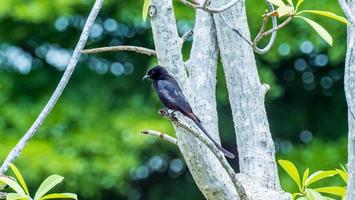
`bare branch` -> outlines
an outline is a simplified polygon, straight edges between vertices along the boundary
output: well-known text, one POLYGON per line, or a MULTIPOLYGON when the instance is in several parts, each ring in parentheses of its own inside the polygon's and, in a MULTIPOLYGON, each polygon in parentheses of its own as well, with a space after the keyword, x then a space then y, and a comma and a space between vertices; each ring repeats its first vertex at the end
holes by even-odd
MULTIPOLYGON (((239 0, 233 0, 231 1, 223 6, 222 6, 218 8, 211 8, 207 6, 207 4, 202 7, 197 7, 211 13, 219 13, 227 10, 236 4, 239 0)), ((205 1, 208 3, 208 0, 205 1)))
POLYGON ((154 50, 142 47, 134 46, 113 46, 111 47, 103 47, 99 48, 87 49, 82 51, 83 54, 90 54, 106 52, 115 51, 130 51, 146 55, 151 56, 156 56, 156 52, 154 50))
POLYGON ((186 122, 179 118, 179 120, 177 117, 170 114, 164 110, 160 110, 160 114, 164 117, 165 117, 172 121, 174 124, 183 128, 191 133, 207 146, 209 149, 216 157, 220 162, 223 168, 224 168, 231 179, 237 192, 240 197, 241 200, 246 200, 248 199, 245 192, 243 187, 237 178, 235 173, 234 171, 225 158, 223 153, 205 136, 201 134, 201 133, 191 126, 186 122))
POLYGON ((179 0, 180 2, 189 7, 196 9, 199 5, 198 6, 197 1, 195 4, 190 2, 186 0, 179 0))
POLYGON ((184 41, 185 41, 190 37, 193 35, 193 30, 191 30, 187 32, 180 38, 184 41))
POLYGON ((0 199, 6 199, 7 193, 1 192, 0 193, 0 199))
POLYGON ((261 33, 259 33, 259 35, 254 39, 253 46, 257 46, 255 45, 263 38, 277 31, 285 26, 292 21, 292 20, 294 16, 292 15, 288 17, 284 22, 277 26, 267 31, 265 31, 261 33))
POLYGON ((96 0, 96 1, 90 13, 83 30, 67 67, 60 81, 51 97, 46 105, 30 128, 17 144, 12 150, 3 163, 0 169, 0 174, 4 174, 7 170, 9 166, 9 164, 13 162, 20 154, 28 142, 34 135, 40 127, 53 108, 63 92, 77 64, 82 51, 88 39, 91 27, 94 23, 97 16, 102 6, 104 0, 96 0))
MULTIPOLYGON (((261 49, 257 47, 257 43, 254 42, 253 48, 256 53, 260 54, 264 54, 268 52, 272 47, 276 39, 277 33, 277 31, 273 31, 271 37, 267 46, 262 49, 261 49)), ((263 23, 260 31, 257 37, 256 38, 265 31, 265 27, 266 28, 269 16, 270 15, 265 15, 263 19, 263 23)), ((272 13, 275 11, 274 8, 273 4, 268 1, 265 1, 269 8, 268 9, 269 12, 272 13)), ((273 28, 277 27, 277 18, 276 16, 272 16, 272 26, 273 28)))
POLYGON ((223 14, 220 14, 221 17, 224 23, 235 32, 247 43, 251 46, 253 46, 253 43, 244 36, 238 29, 234 28, 234 26, 232 26, 232 25, 228 23, 223 14))
POLYGON ((345 15, 352 25, 355 25, 355 17, 346 1, 344 0, 338 0, 339 3, 345 15))
POLYGON ((239 0, 233 0, 223 6, 222 6, 218 8, 211 8, 208 6, 210 2, 210 0, 206 0, 202 6, 200 5, 196 2, 195 4, 190 2, 186 0, 179 0, 180 2, 189 7, 196 9, 201 9, 206 11, 210 13, 218 13, 223 12, 227 10, 236 4, 239 0))
POLYGON ((193 30, 191 30, 187 32, 180 38, 180 45, 182 49, 183 47, 183 45, 186 40, 193 35, 193 30))
POLYGON ((177 145, 178 141, 177 139, 171 136, 164 133, 158 132, 160 131, 148 130, 145 130, 141 131, 141 133, 149 135, 156 136, 170 143, 177 145))

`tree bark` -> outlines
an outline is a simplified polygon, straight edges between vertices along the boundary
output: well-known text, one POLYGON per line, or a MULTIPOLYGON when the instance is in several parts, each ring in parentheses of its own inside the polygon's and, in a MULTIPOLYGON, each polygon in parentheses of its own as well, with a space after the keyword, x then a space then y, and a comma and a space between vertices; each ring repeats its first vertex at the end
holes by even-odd
MULTIPOLYGON (((181 51, 182 44, 177 31, 172 2, 171 0, 152 0, 149 11, 152 27, 155 46, 159 64, 167 68, 177 80, 182 88, 184 93, 191 105, 194 111, 205 123, 202 123, 214 138, 219 142, 218 129, 218 120, 217 116, 215 94, 216 77, 217 49, 215 32, 212 18, 206 13, 202 11, 197 11, 194 40, 191 57, 187 65, 183 62, 181 51)), ((225 170, 222 167, 220 163, 207 147, 190 133, 179 127, 175 127, 179 147, 186 161, 190 171, 196 183, 206 199, 222 200, 227 200, 238 199, 238 194, 225 170)))
MULTIPOLYGON (((177 79, 194 112, 201 118, 203 124, 217 142, 219 141, 217 108, 216 103, 216 77, 218 53, 218 47, 220 48, 228 86, 235 125, 237 131, 238 145, 242 173, 237 175, 238 179, 243 183, 248 199, 253 200, 273 199, 278 200, 291 200, 291 195, 281 191, 277 173, 274 148, 269 129, 264 104, 264 95, 267 89, 260 83, 252 49, 222 22, 219 14, 211 14, 201 9, 197 9, 192 50, 188 61, 184 63, 181 52, 182 44, 177 32, 175 17, 171 0, 152 0, 149 11, 152 27, 155 46, 159 64, 168 68, 169 72, 177 79)), ((181 128, 175 127, 179 147, 186 161, 188 167, 197 185, 205 197, 212 200, 230 200, 240 199, 231 179, 219 161, 208 148, 189 132, 181 128)), ((237 5, 232 7, 233 14, 229 11, 225 11, 227 19, 232 19, 238 22, 238 27, 243 29, 243 34, 249 35, 245 12, 244 1, 240 1, 237 5)), ((220 7, 228 1, 212 0, 213 7, 220 7)), ((200 5, 203 5, 203 1, 199 1, 200 5)))
MULTIPOLYGON (((349 175, 347 189, 346 199, 349 200, 355 199, 355 24, 351 24, 353 25, 348 26, 348 43, 347 41, 348 46, 345 64, 345 74, 344 81, 346 98, 348 106, 348 167, 348 173, 349 175)), ((353 18, 355 15, 355 1, 349 0, 348 2, 353 18)))
MULTIPOLYGON (((245 4, 244 0, 240 0, 234 7, 222 13, 214 15, 217 30, 218 44, 220 48, 222 61, 224 68, 225 74, 236 134, 239 156, 240 172, 255 178, 260 182, 262 186, 280 191, 280 187, 275 156, 275 151, 269 128, 267 117, 264 104, 264 98, 269 86, 261 84, 259 78, 253 51, 252 47, 239 37, 237 33, 232 30, 232 26, 238 30, 245 38, 250 38, 250 34, 245 11, 245 4)), ((228 2, 228 0, 212 0, 213 7, 219 7, 228 2)))

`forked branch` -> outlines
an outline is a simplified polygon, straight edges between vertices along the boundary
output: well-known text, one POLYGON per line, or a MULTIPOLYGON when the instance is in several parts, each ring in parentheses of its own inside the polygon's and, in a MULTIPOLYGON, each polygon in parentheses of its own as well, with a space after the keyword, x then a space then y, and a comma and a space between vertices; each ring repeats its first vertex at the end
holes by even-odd
POLYGON ((242 185, 237 178, 235 173, 234 171, 225 158, 223 153, 206 137, 201 134, 200 132, 183 120, 179 118, 178 118, 174 115, 172 115, 166 111, 162 109, 161 111, 160 109, 160 114, 164 117, 170 120, 176 125, 181 127, 190 132, 196 137, 204 144, 207 146, 210 151, 214 154, 221 164, 223 168, 224 168, 231 179, 238 194, 241 200, 248 200, 246 194, 242 185))

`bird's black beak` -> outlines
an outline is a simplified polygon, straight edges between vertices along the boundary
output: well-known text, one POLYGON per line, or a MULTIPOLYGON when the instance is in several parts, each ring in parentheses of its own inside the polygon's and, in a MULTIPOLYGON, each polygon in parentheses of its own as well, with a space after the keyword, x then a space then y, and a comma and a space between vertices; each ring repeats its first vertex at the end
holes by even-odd
POLYGON ((151 77, 149 75, 145 75, 142 79, 143 80, 149 79, 151 77))

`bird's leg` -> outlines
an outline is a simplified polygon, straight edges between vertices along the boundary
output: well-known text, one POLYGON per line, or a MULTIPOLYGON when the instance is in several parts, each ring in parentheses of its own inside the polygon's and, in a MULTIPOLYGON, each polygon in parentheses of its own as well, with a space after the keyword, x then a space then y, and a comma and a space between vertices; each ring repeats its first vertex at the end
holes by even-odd
POLYGON ((178 120, 175 115, 175 111, 176 112, 174 109, 171 113, 168 108, 165 107, 161 109, 160 108, 159 112, 161 116, 170 118, 173 122, 177 122, 178 120))
POLYGON ((168 109, 164 107, 165 108, 160 109, 159 111, 160 115, 164 116, 165 117, 169 117, 170 115, 168 109))

